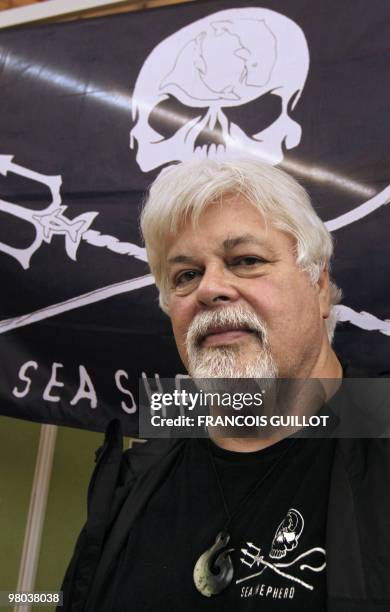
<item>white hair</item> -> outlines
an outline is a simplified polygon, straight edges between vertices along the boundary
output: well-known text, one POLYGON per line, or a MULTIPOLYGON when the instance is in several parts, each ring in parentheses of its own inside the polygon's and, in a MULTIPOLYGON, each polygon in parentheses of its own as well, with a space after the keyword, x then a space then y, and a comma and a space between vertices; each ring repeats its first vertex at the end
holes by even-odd
MULTIPOLYGON (((292 236, 295 242, 297 264, 308 273, 313 283, 317 282, 322 271, 329 267, 333 249, 332 237, 324 224, 315 211, 304 188, 286 172, 254 159, 243 159, 221 162, 208 159, 190 161, 172 165, 162 171, 151 186, 141 216, 141 228, 144 238, 149 264, 160 293, 159 298, 161 308, 169 315, 169 286, 167 272, 167 240, 189 221, 196 226, 203 209, 227 196, 239 196, 259 210, 266 222, 292 236)), ((334 307, 341 299, 341 291, 331 282, 331 312, 326 322, 328 337, 332 340, 337 319, 334 307)))

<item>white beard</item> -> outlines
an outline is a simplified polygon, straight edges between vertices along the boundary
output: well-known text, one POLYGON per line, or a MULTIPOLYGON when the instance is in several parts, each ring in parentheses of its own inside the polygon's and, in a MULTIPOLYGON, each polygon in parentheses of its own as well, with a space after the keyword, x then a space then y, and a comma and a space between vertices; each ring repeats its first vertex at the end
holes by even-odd
POLYGON ((187 334, 186 342, 189 365, 189 373, 194 378, 237 378, 272 379, 277 377, 277 368, 269 348, 267 331, 264 323, 256 314, 239 306, 234 307, 229 306, 222 309, 201 313, 195 317, 191 324, 187 334), (211 327, 231 325, 231 326, 238 329, 244 327, 248 328, 254 332, 251 341, 259 344, 255 357, 249 360, 242 348, 236 344, 231 345, 202 348, 199 344, 200 339, 205 336, 211 327))

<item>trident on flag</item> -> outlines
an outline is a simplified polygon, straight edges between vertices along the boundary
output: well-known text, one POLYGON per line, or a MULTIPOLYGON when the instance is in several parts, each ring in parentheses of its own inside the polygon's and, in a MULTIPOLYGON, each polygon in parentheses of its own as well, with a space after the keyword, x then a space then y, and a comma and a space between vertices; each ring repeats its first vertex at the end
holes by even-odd
MULTIPOLYGON (((131 256, 142 261, 147 261, 146 249, 132 243, 122 242, 110 235, 103 235, 98 231, 89 229, 98 212, 88 212, 71 219, 64 215, 67 206, 62 205, 60 191, 62 180, 60 176, 51 176, 38 173, 13 162, 13 156, 0 155, 0 174, 6 176, 9 171, 46 185, 51 193, 51 202, 45 210, 35 211, 0 199, 0 210, 34 224, 36 235, 31 245, 25 249, 15 248, 0 241, 0 251, 12 256, 21 264, 24 269, 28 269, 32 255, 39 249, 43 242, 50 243, 53 235, 65 235, 65 248, 69 257, 76 261, 77 250, 81 240, 98 247, 104 247, 118 254, 131 256)), ((77 308, 153 284, 154 280, 151 274, 146 275, 110 285, 38 310, 34 312, 0 321, 0 334, 13 329, 36 322, 72 309, 77 308)), ((361 219, 390 202, 390 184, 384 189, 362 204, 334 219, 324 222, 329 231, 334 231, 361 219)), ((382 320, 365 311, 358 312, 342 304, 336 306, 338 319, 342 321, 348 321, 359 328, 370 331, 378 331, 388 336, 390 335, 390 319, 382 320)))
POLYGON ((0 173, 6 176, 9 171, 47 186, 51 194, 51 202, 46 208, 40 211, 33 210, 0 199, 0 210, 31 223, 35 229, 35 237, 32 243, 26 248, 15 248, 0 241, 0 250, 16 259, 24 269, 29 269, 31 258, 44 242, 50 243, 54 235, 65 235, 65 249, 68 256, 75 261, 78 247, 82 239, 97 247, 105 247, 117 253, 130 255, 143 261, 147 261, 145 249, 131 243, 120 243, 118 239, 112 236, 102 235, 98 231, 90 230, 90 226, 98 213, 94 212, 86 212, 70 220, 64 213, 68 206, 61 204, 60 188, 62 183, 61 175, 52 176, 39 173, 12 162, 14 156, 0 155, 0 173))

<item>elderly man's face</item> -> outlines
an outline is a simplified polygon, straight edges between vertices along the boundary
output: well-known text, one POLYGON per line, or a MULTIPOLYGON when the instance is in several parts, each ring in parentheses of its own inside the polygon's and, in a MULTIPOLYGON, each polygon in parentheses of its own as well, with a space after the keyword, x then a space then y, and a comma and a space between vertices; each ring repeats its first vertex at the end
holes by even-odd
POLYGON ((250 204, 237 197, 231 197, 221 204, 210 205, 202 214, 197 229, 190 222, 169 242, 168 257, 168 270, 170 285, 169 304, 173 330, 180 355, 189 372, 195 376, 255 376, 306 377, 310 375, 324 348, 328 346, 324 320, 329 314, 329 298, 328 275, 324 271, 318 283, 312 284, 308 275, 297 265, 293 239, 285 233, 265 224, 261 214, 250 204), (234 367, 227 372, 219 373, 218 363, 227 359, 234 367), (265 369, 253 371, 252 364, 265 364, 265 369), (198 367, 206 363, 206 369, 198 367))

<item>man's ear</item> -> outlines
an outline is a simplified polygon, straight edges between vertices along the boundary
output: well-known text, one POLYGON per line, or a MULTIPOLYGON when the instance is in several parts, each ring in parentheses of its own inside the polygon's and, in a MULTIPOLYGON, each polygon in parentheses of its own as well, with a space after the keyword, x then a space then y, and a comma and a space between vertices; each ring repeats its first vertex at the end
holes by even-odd
POLYGON ((329 271, 326 266, 322 271, 319 278, 317 282, 319 299, 320 312, 323 319, 327 319, 329 316, 331 307, 330 300, 330 280, 329 271))

